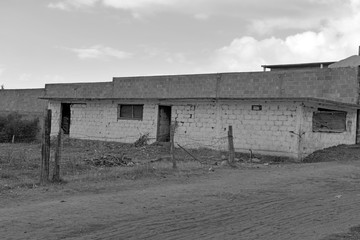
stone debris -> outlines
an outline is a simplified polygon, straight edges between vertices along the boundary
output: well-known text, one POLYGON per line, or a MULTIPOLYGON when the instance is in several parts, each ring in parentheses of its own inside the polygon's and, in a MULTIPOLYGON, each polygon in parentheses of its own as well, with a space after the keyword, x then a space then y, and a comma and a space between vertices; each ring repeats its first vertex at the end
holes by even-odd
POLYGON ((85 159, 84 161, 88 164, 95 166, 104 166, 108 167, 117 166, 134 166, 135 164, 136 163, 132 162, 132 159, 124 155, 120 156, 119 156, 107 154, 106 155, 102 155, 102 156, 90 159, 85 159))
POLYGON ((250 161, 254 163, 259 163, 262 161, 260 159, 256 158, 252 158, 250 161))

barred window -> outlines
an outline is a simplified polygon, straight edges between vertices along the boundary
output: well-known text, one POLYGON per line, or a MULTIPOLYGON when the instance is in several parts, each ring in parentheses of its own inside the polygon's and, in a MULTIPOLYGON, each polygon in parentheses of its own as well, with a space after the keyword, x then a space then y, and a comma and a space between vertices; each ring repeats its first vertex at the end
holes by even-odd
POLYGON ((143 105, 135 105, 125 104, 121 104, 119 105, 118 106, 118 119, 132 120, 142 120, 143 116, 143 105))
POLYGON ((338 133, 345 132, 346 130, 346 112, 341 111, 337 111, 319 108, 318 111, 313 113, 313 132, 327 132, 338 133))

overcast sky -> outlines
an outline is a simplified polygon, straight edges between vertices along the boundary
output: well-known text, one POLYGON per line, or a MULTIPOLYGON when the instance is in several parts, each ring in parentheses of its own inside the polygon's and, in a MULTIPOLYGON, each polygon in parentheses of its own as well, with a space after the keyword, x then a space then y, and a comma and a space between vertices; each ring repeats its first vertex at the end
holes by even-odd
POLYGON ((0 82, 6 89, 15 88, 35 88, 44 87, 45 83, 111 81, 113 77, 147 75, 245 71, 261 71, 261 64, 299 63, 303 62, 336 61, 349 56, 357 54, 360 43, 360 0, 127 0, 0 0, 0 82))

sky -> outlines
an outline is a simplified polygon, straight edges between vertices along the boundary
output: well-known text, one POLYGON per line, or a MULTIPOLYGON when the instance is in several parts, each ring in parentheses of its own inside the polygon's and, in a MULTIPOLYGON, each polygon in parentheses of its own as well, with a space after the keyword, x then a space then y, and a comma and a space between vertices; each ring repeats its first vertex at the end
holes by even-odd
POLYGON ((96 82, 111 81, 114 77, 231 72, 262 71, 261 65, 330 61, 337 61, 358 53, 360 42, 360 0, 175 0, 0 0, 0 84, 6 89, 31 88, 42 88, 48 83, 96 82))

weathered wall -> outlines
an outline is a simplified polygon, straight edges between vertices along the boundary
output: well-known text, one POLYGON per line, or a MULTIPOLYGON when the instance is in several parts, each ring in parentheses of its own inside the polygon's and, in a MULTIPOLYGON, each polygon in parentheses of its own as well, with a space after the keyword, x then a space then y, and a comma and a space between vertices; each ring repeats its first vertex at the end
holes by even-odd
POLYGON ((212 98, 316 98, 337 101, 347 103, 357 103, 358 95, 358 81, 357 76, 358 68, 337 68, 331 69, 326 68, 322 69, 316 69, 299 71, 255 72, 227 73, 215 74, 164 76, 124 78, 114 78, 114 97, 123 98, 212 98))
MULTIPOLYGON (((143 120, 127 120, 117 119, 117 112, 118 104, 125 104, 130 102, 116 101, 87 101, 86 104, 71 104, 70 137, 74 138, 95 140, 112 141, 131 143, 135 142, 142 134, 149 133, 149 137, 156 140, 157 116, 158 109, 156 105, 150 102, 144 104, 143 120)), ((51 135, 56 135, 59 130, 60 102, 51 102, 48 107, 52 110, 52 124, 51 135)))
MULTIPOLYGON (((233 101, 177 102, 161 102, 161 105, 172 105, 172 121, 178 121, 178 126, 175 136, 175 142, 187 148, 210 148, 227 151, 228 145, 227 133, 229 124, 233 126, 234 144, 235 150, 241 152, 249 152, 250 148, 254 153, 289 156, 295 158, 307 155, 316 150, 340 144, 354 144, 356 132, 356 111, 350 109, 347 115, 347 131, 343 133, 324 133, 312 132, 312 115, 316 108, 304 105, 304 103, 296 102, 291 103, 256 101, 249 102, 243 101, 233 101), (261 111, 252 110, 252 105, 261 105, 261 111), (300 140, 297 134, 302 132, 306 132, 300 140)), ((102 100, 103 101, 86 101, 86 104, 71 104, 71 118, 70 137, 75 138, 133 143, 143 134, 148 133, 153 142, 156 138, 158 115, 158 103, 154 101, 138 101, 134 102, 102 100), (143 120, 117 120, 117 106, 121 104, 144 104, 143 120)), ((60 111, 60 102, 52 101, 48 106, 53 110, 52 127, 51 135, 56 135, 58 131, 60 111)))
POLYGON ((215 148, 221 150, 227 150, 228 144, 227 134, 229 125, 233 125, 234 145, 236 151, 247 152, 251 149, 257 153, 283 155, 297 157, 298 150, 296 137, 288 131, 296 131, 298 122, 296 116, 297 104, 275 103, 259 103, 255 102, 251 103, 237 102, 213 102, 215 103, 189 104, 187 105, 173 106, 173 120, 177 120, 179 125, 176 133, 175 140, 181 144, 190 147, 206 147, 215 148), (255 111, 250 106, 258 104, 262 106, 262 111, 255 111))
POLYGON ((45 96, 55 98, 91 98, 95 99, 102 98, 111 98, 113 94, 113 82, 101 82, 99 83, 75 83, 69 84, 71 83, 57 84, 46 84, 45 90, 45 96))
POLYGON ((346 132, 340 133, 314 132, 312 130, 312 121, 313 113, 316 109, 309 107, 304 107, 302 117, 303 115, 301 126, 301 132, 305 132, 300 141, 299 149, 300 153, 305 156, 317 150, 323 149, 325 148, 342 144, 355 144, 356 136, 356 110, 347 110, 346 123, 346 132))
POLYGON ((239 99, 244 98, 316 98, 341 102, 346 103, 357 103, 358 99, 358 68, 349 68, 330 68, 296 71, 255 72, 188 75, 113 78, 113 82, 95 83, 59 84, 50 84, 46 85, 46 97, 51 98, 86 99, 172 99, 178 98, 182 99, 187 98, 235 98, 239 99))
POLYGON ((352 103, 356 104, 358 99, 358 68, 335 68, 333 69, 326 68, 322 69, 303 71, 266 72, 259 73, 223 74, 221 84, 219 84, 219 97, 228 98, 289 98, 316 98, 341 102, 346 103, 352 103))
POLYGON ((200 74, 198 75, 184 75, 162 76, 131 77, 119 78, 114 78, 114 98, 160 98, 162 99, 167 98, 216 98, 217 80, 221 76, 217 74, 200 74))
MULTIPOLYGON (((227 150, 227 133, 229 125, 233 125, 235 150, 246 152, 250 149, 258 153, 284 155, 297 157, 297 137, 288 132, 297 130, 296 111, 298 105, 279 103, 264 103, 204 102, 195 104, 191 103, 172 103, 172 120, 179 122, 175 137, 175 141, 183 146, 191 148, 202 147, 213 148, 221 150, 227 150), (257 112, 250 109, 252 104, 262 104, 262 110, 257 112)), ((144 102, 144 108, 143 121, 133 120, 117 120, 117 104, 129 102, 115 101, 87 101, 86 104, 72 104, 71 109, 71 118, 70 137, 82 139, 87 139, 126 142, 131 143, 138 139, 141 134, 149 133, 152 140, 156 139, 158 115, 158 105, 154 102, 144 102)), ((53 113, 51 134, 56 135, 58 131, 60 111, 60 102, 53 101, 49 106, 53 113)))

